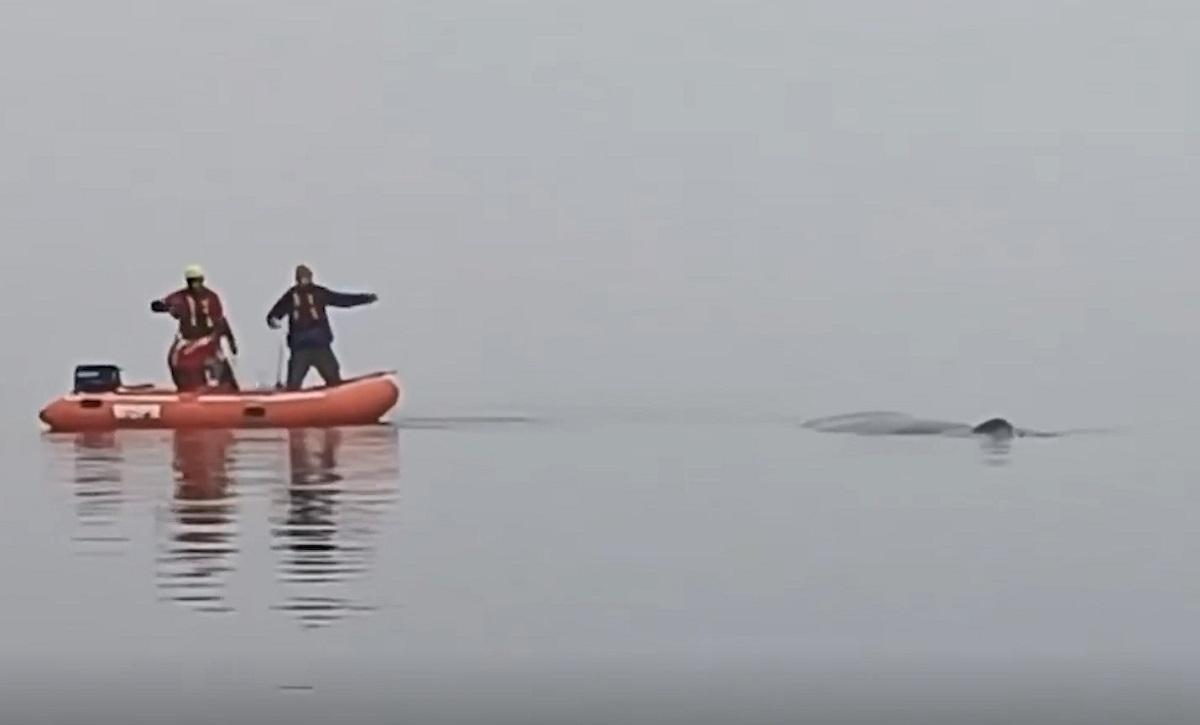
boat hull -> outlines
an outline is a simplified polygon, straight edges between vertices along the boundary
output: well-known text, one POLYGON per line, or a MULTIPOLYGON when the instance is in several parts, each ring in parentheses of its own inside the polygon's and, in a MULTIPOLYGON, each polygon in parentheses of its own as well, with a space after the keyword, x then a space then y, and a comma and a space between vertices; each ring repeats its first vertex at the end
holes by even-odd
POLYGON ((294 391, 270 391, 181 393, 167 390, 126 390, 97 394, 69 394, 50 402, 38 416, 54 432, 73 432, 130 429, 300 428, 363 425, 375 423, 402 400, 402 388, 398 379, 390 373, 379 373, 347 381, 337 386, 294 391))

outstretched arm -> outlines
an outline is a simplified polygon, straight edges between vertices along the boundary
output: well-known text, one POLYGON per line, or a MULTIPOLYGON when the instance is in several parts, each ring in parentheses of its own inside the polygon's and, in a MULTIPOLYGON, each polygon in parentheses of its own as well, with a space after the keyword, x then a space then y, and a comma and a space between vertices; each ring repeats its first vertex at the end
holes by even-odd
POLYGON ((169 313, 174 317, 178 317, 177 305, 178 301, 175 293, 172 293, 162 298, 153 300, 150 304, 151 311, 155 313, 169 313))
POLYGON ((359 294, 355 293, 343 293, 330 290, 326 290, 326 304, 329 306, 345 308, 360 306, 373 303, 378 300, 378 296, 372 293, 359 294))

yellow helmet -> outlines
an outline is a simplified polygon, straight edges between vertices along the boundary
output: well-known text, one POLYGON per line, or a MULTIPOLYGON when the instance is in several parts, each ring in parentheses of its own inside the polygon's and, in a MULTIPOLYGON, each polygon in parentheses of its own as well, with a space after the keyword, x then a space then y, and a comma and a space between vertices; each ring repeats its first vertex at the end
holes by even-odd
POLYGON ((201 280, 205 278, 205 273, 202 267, 196 263, 188 266, 185 270, 184 275, 185 280, 201 280))

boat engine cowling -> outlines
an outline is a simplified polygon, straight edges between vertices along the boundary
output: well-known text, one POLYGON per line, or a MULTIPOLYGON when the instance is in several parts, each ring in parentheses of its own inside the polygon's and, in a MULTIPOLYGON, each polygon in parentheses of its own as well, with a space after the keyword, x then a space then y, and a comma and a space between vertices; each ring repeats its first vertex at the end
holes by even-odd
POLYGON ((114 392, 122 387, 120 368, 116 365, 106 364, 85 364, 76 366, 74 373, 74 381, 73 392, 78 393, 97 393, 114 392))

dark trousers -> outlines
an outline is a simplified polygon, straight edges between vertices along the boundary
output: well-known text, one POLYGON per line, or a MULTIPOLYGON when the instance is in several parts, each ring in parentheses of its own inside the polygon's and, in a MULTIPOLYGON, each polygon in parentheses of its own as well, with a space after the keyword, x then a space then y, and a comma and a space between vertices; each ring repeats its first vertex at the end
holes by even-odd
POLYGON ((327 347, 292 349, 289 361, 287 386, 289 390, 297 390, 301 388, 310 369, 315 367, 327 386, 337 385, 341 382, 340 367, 339 362, 331 347, 327 347))

